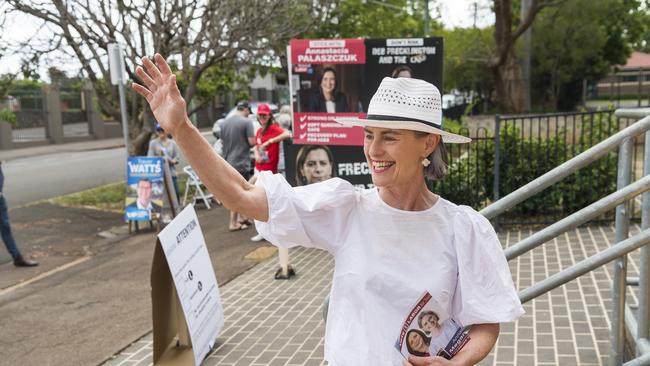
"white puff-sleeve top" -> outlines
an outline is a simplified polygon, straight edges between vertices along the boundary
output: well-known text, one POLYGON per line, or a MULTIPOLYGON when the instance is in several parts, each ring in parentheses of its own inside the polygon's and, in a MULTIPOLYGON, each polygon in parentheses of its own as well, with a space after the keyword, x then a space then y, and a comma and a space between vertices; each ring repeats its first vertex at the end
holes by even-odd
POLYGON ((275 245, 283 247, 303 246, 324 249, 334 256, 335 262, 325 339, 325 359, 333 366, 356 365, 401 365, 402 357, 394 347, 403 321, 419 297, 426 291, 461 325, 512 322, 524 313, 515 289, 501 245, 489 221, 470 207, 456 205, 441 198, 429 209, 422 211, 405 211, 393 208, 382 201, 376 189, 359 190, 339 177, 304 187, 291 187, 281 175, 262 171, 256 183, 266 190, 269 209, 269 222, 255 221, 258 232, 275 245))

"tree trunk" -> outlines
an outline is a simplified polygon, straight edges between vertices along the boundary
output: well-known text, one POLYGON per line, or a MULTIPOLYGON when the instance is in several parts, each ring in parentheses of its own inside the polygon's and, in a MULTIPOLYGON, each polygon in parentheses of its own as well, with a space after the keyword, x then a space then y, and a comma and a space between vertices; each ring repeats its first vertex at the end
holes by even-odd
POLYGON ((511 48, 506 57, 504 62, 492 68, 495 84, 496 96, 499 109, 501 113, 510 113, 515 114, 524 113, 526 104, 525 101, 525 88, 522 68, 516 56, 513 48, 511 48))
POLYGON ((137 122, 129 126, 129 131, 132 153, 135 156, 146 156, 147 154, 149 142, 153 133, 153 127, 156 122, 148 106, 145 106, 145 108, 142 112, 140 118, 137 119, 137 122))
POLYGON ((497 103, 501 113, 523 113, 526 109, 526 90, 522 67, 518 60, 515 50, 515 42, 532 24, 537 13, 543 8, 552 4, 553 0, 531 0, 528 10, 521 20, 516 29, 512 30, 512 0, 493 0, 495 19, 495 30, 494 34, 497 51, 495 59, 489 64, 494 76, 497 103))

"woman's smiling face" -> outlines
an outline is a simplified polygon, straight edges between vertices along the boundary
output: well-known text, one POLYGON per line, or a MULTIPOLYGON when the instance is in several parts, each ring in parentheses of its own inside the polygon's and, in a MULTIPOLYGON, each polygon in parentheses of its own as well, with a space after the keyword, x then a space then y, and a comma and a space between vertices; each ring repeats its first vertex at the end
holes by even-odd
POLYGON ((374 186, 387 188, 412 184, 421 185, 424 178, 422 162, 423 158, 428 156, 427 137, 418 136, 414 131, 407 130, 389 129, 374 127, 364 127, 364 154, 367 160, 371 173, 374 186))
POLYGON ((333 92, 336 86, 336 77, 334 73, 330 70, 329 70, 324 73, 320 84, 322 89, 323 93, 329 94, 333 92))
POLYGON ((412 350, 420 352, 427 352, 428 350, 428 346, 422 336, 418 333, 414 331, 413 331, 408 334, 407 341, 409 344, 412 350))
POLYGON ((421 329, 427 333, 431 333, 439 327, 438 318, 433 314, 427 314, 429 315, 425 315, 422 319, 422 324, 421 329))
POLYGON ((258 114, 257 116, 258 120, 260 123, 260 125, 264 127, 270 120, 270 115, 265 113, 261 114, 258 114))

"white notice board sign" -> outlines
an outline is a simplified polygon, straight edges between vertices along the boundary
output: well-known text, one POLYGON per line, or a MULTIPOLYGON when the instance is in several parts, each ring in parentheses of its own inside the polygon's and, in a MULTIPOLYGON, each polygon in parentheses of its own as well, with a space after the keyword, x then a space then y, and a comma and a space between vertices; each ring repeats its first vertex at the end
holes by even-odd
POLYGON ((117 85, 126 81, 124 58, 122 49, 120 45, 116 43, 109 43, 108 47, 109 67, 111 83, 113 85, 117 85))
POLYGON ((214 345, 216 339, 224 325, 224 317, 219 290, 204 238, 196 214, 192 205, 188 205, 178 216, 159 233, 158 237, 166 257, 188 327, 195 359, 195 365, 199 365, 214 345))

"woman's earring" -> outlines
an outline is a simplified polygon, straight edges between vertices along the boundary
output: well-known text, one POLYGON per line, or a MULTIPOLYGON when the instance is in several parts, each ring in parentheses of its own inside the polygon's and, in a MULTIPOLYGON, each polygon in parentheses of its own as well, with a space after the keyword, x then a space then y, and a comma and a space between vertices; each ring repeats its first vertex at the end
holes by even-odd
POLYGON ((424 167, 428 167, 430 164, 431 163, 429 159, 428 158, 424 158, 421 163, 424 167))

